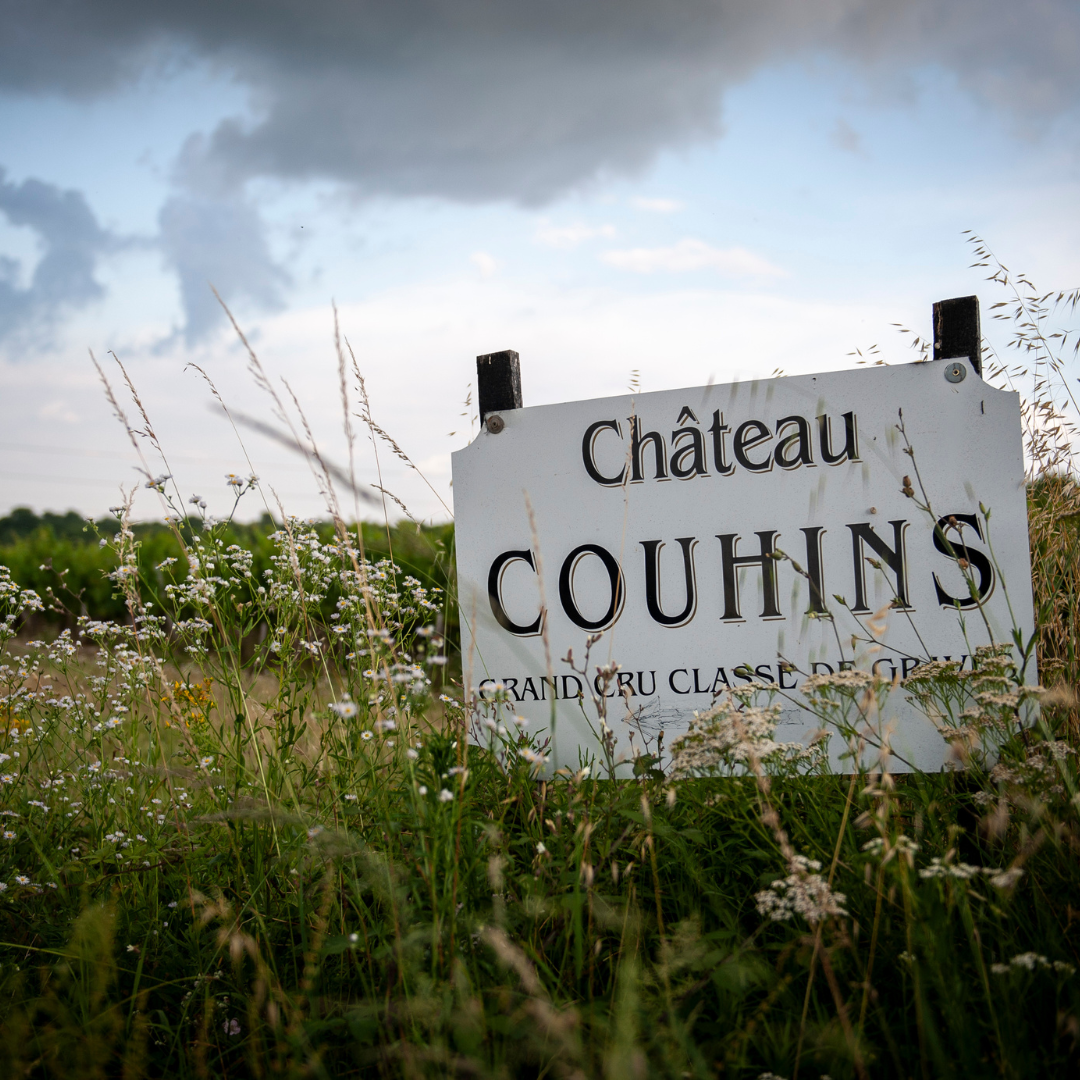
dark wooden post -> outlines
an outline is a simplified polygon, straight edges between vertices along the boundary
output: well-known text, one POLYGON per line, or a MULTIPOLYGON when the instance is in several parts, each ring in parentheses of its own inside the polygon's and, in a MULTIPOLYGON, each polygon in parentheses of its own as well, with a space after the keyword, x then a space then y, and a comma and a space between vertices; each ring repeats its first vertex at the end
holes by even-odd
POLYGON ((958 358, 968 359, 977 375, 982 376, 980 309, 977 296, 972 295, 939 301, 933 304, 933 316, 934 360, 958 358))
POLYGON ((517 351, 508 350, 476 356, 479 416, 482 426, 488 414, 521 408, 522 402, 519 357, 517 351))

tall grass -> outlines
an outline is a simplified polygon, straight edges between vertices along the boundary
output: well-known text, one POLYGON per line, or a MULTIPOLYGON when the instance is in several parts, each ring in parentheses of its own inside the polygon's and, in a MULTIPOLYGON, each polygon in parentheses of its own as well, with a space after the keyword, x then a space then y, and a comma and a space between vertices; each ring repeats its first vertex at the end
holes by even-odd
MULTIPOLYGON (((985 647, 970 673, 946 664, 921 669, 901 690, 859 673, 809 683, 811 701, 835 739, 848 737, 891 691, 913 694, 939 722, 966 768, 937 774, 829 773, 825 756, 775 743, 768 700, 724 698, 678 743, 668 772, 642 757, 631 781, 608 780, 601 761, 539 780, 545 736, 518 723, 508 702, 477 703, 464 694, 447 638, 454 597, 393 554, 331 506, 333 528, 283 518, 260 550, 224 524, 190 520, 166 477, 148 476, 169 502, 175 552, 151 559, 122 509, 104 547, 124 618, 105 621, 71 608, 69 626, 33 642, 19 628, 63 595, 43 596, 0 570, 0 709, 0 1011, 4 1076, 241 1076, 890 1077, 1061 1075, 1080 1064, 1080 830, 1073 689, 1080 678, 1075 577, 1080 548, 1063 343, 1048 330, 1052 303, 1021 280, 1011 303, 1024 370, 1002 364, 992 377, 1024 388, 1040 671, 1051 692, 1024 687, 1011 650, 985 647)), ((383 441, 360 385, 366 429, 383 441)))

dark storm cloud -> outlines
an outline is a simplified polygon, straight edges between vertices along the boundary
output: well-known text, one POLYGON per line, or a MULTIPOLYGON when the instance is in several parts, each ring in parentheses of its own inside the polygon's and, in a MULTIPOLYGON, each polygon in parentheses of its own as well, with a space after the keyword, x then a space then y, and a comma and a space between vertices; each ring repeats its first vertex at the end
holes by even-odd
POLYGON ((1009 109, 1041 113, 1075 105, 1080 78, 1080 8, 1069 0, 950 0, 763 0, 729 3, 707 0, 324 0, 167 0, 151 3, 128 0, 0 0, 0 86, 13 91, 80 94, 108 92, 148 69, 205 60, 225 67, 252 89, 257 119, 224 122, 202 146, 202 159, 185 161, 187 179, 238 184, 255 175, 339 180, 363 192, 539 202, 600 174, 632 172, 661 150, 717 132, 721 91, 762 64, 826 49, 865 64, 870 72, 929 64, 945 65, 982 98, 1009 109))
POLYGON ((35 232, 41 248, 41 255, 28 285, 20 287, 17 283, 22 267, 17 261, 0 255, 0 338, 23 338, 39 340, 61 313, 85 305, 101 297, 104 291, 93 275, 100 256, 121 247, 125 242, 100 226, 83 196, 78 191, 65 191, 36 179, 28 179, 19 184, 8 182, 0 168, 0 212, 12 225, 27 227, 35 232))
MULTIPOLYGON (((642 170, 663 149, 687 145, 720 132, 722 92, 766 64, 825 53, 855 62, 873 82, 925 65, 944 66, 978 97, 1029 122, 1075 106, 1080 85, 1080 4, 1066 0, 738 0, 92 0, 0 0, 0 93, 100 96, 190 64, 208 64, 230 73, 251 91, 251 115, 231 119, 188 143, 176 166, 177 195, 161 212, 163 252, 180 277, 191 340, 205 333, 219 316, 206 280, 216 282, 224 294, 274 304, 281 288, 256 215, 245 199, 245 184, 254 177, 339 182, 356 194, 432 196, 468 202, 507 200, 534 206, 594 179, 642 170)), ((70 255, 66 288, 55 286, 68 300, 93 294, 91 247, 56 242, 50 253, 70 255)), ((38 303, 1 284, 0 305, 38 303)))

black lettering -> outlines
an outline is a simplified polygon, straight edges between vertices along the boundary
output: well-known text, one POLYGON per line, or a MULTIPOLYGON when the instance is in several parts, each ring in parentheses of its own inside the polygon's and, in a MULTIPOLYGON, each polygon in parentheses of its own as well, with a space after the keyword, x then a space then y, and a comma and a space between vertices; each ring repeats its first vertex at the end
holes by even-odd
POLYGON ((669 627, 680 627, 692 620, 696 610, 696 583, 693 551, 697 540, 691 536, 675 540, 682 550, 686 601, 682 611, 674 615, 665 615, 662 609, 660 595, 659 553, 665 542, 657 540, 641 541, 645 557, 645 583, 647 608, 651 617, 659 624, 669 627))
POLYGON ((515 700, 519 702, 523 700, 523 696, 517 692, 516 687, 518 682, 518 678, 504 678, 503 681, 506 690, 512 693, 515 700))
POLYGON ((693 685, 695 693, 705 693, 709 692, 709 687, 701 687, 699 684, 699 669, 695 668, 693 671, 693 685))
POLYGON ((881 658, 873 662, 871 670, 872 674, 876 676, 881 675, 877 668, 882 664, 888 664, 891 672, 890 678, 895 679, 897 672, 892 658, 881 658))
POLYGON ((633 681, 633 672, 620 672, 617 676, 617 684, 619 693, 623 694, 624 690, 628 690, 630 696, 634 696, 633 681))
POLYGON ((691 692, 690 689, 684 690, 679 690, 675 685, 675 675, 681 673, 688 674, 687 669, 676 669, 669 674, 669 686, 674 693, 679 694, 687 694, 691 692))
POLYGON ((853 670, 855 666, 853 660, 840 660, 838 664, 838 671, 853 670))
POLYGON ((823 662, 813 662, 811 666, 811 674, 820 674, 819 669, 824 669, 829 674, 833 674, 834 670, 830 664, 823 662))
POLYGON ((923 662, 919 659, 910 657, 906 657, 901 659, 902 679, 906 680, 914 669, 923 662))
POLYGON ((727 462, 724 441, 725 435, 731 431, 730 426, 723 422, 723 417, 719 410, 715 410, 713 416, 713 422, 708 430, 713 436, 713 448, 714 466, 718 474, 724 476, 731 475, 735 469, 735 464, 727 462))
POLYGON ((604 548, 595 544, 584 544, 575 549, 565 559, 560 572, 559 585, 560 600, 565 613, 577 626, 590 631, 598 631, 608 628, 617 620, 621 612, 625 596, 621 570, 615 558, 604 548), (592 554, 600 558, 608 574, 611 591, 609 605, 604 615, 598 620, 589 620, 581 613, 574 595, 574 575, 579 562, 586 556, 592 554))
POLYGON ((777 465, 786 470, 794 469, 804 465, 813 465, 810 424, 803 416, 794 415, 781 419, 777 424, 776 436, 779 441, 774 453, 774 459, 777 465), (781 439, 782 430, 791 425, 795 425, 795 431, 781 439), (796 448, 794 455, 790 452, 796 448))
POLYGON ((492 612, 497 622, 506 630, 518 636, 533 636, 540 633, 544 614, 542 609, 534 621, 528 625, 514 623, 505 611, 501 595, 502 578, 509 564, 515 561, 522 561, 535 571, 535 565, 532 552, 528 550, 515 550, 504 552, 497 556, 490 567, 488 578, 488 595, 492 612))
POLYGON ((758 665, 755 669, 755 674, 764 681, 770 683, 775 681, 772 674, 770 665, 758 665), (761 673, 764 668, 765 674, 761 673))
POLYGON ((962 543, 963 535, 960 526, 969 525, 979 539, 983 539, 978 518, 972 514, 955 514, 941 517, 936 524, 933 535, 933 543, 937 551, 958 562, 964 560, 978 571, 979 580, 977 587, 966 572, 964 576, 969 589, 969 595, 965 598, 953 597, 942 588, 936 573, 932 574, 938 603, 945 607, 956 607, 967 609, 979 606, 993 591, 995 578, 993 566, 985 554, 962 543), (956 532, 956 540, 949 540, 948 531, 956 532), (950 520, 957 522, 958 526, 950 527, 950 520))
POLYGON ((734 443, 734 455, 739 464, 750 471, 762 473, 771 471, 773 463, 772 454, 768 455, 763 461, 753 462, 747 456, 747 451, 773 439, 773 435, 765 424, 757 420, 749 420, 740 425, 735 434, 734 443))
POLYGON ((481 681, 478 687, 478 696, 483 700, 488 700, 486 696, 486 689, 489 683, 494 687, 496 680, 489 678, 481 681))
POLYGON ((907 598, 906 585, 907 578, 906 569, 905 533, 908 523, 904 520, 889 521, 894 530, 894 548, 889 548, 868 523, 847 524, 852 536, 855 585, 855 604, 851 611, 860 614, 869 613, 870 609, 866 603, 866 589, 863 544, 868 545, 893 572, 895 576, 894 605, 901 608, 911 608, 907 598))
POLYGON ((643 678, 644 672, 638 671, 638 692, 640 696, 650 696, 656 693, 656 671, 650 671, 651 681, 651 687, 649 691, 645 691, 643 685, 643 678))
POLYGON ((722 570, 725 608, 723 617, 725 621, 741 621, 737 568, 744 566, 758 566, 761 570, 763 590, 763 606, 761 618, 781 618, 778 602, 778 590, 776 568, 776 561, 773 557, 777 530, 768 530, 755 533, 760 542, 760 554, 753 556, 737 556, 736 551, 739 538, 738 534, 717 534, 722 546, 722 570))
POLYGON ((622 484, 625 478, 626 471, 625 466, 617 477, 607 477, 600 473, 596 465, 594 456, 596 439, 602 430, 614 430, 622 440, 621 428, 617 420, 595 422, 587 428, 582 440, 582 454, 584 466, 589 477, 599 484, 606 486, 617 486, 622 484))
POLYGON ((795 669, 791 664, 782 662, 778 666, 779 679, 778 683, 780 690, 791 690, 797 688, 797 682, 793 682, 790 686, 786 684, 784 680, 785 676, 791 674, 795 669))
POLYGON ((715 697, 719 692, 718 685, 722 685, 730 690, 730 683, 723 667, 718 668, 711 688, 711 692, 715 697))
POLYGON ((646 444, 653 444, 656 480, 668 479, 666 460, 666 446, 660 433, 655 431, 640 435, 639 420, 633 415, 630 419, 631 439, 631 482, 642 482, 644 478, 642 458, 646 444))
POLYGON ((540 678, 540 692, 542 701, 546 701, 546 691, 550 688, 553 700, 558 700, 557 676, 545 677, 540 678))
POLYGON ((580 697, 583 692, 583 688, 579 679, 574 675, 561 675, 562 683, 562 699, 571 699, 580 697), (569 681, 573 681, 575 685, 575 689, 571 692, 568 688, 569 681))
POLYGON ((615 696, 617 692, 617 686, 612 684, 610 680, 607 681, 606 685, 610 686, 610 692, 605 692, 603 688, 605 684, 603 675, 599 674, 594 679, 594 687, 597 694, 601 694, 606 698, 610 698, 615 696))
POLYGON ((754 671, 752 667, 745 665, 740 665, 733 669, 733 674, 742 681, 748 683, 754 682, 754 671))
POLYGON ((822 536, 825 531, 823 527, 817 526, 800 529, 805 538, 806 552, 806 568, 810 589, 810 600, 808 611, 818 614, 824 614, 828 611, 824 599, 825 591, 824 584, 822 550, 822 536))
POLYGON ((531 693, 533 700, 540 700, 539 695, 537 691, 532 677, 530 676, 525 679, 522 688, 522 700, 524 700, 524 695, 527 693, 531 693))
POLYGON ((672 476, 679 479, 685 479, 700 475, 707 475, 705 460, 705 446, 704 435, 698 427, 672 431, 672 449, 670 468, 672 476), (690 436, 690 441, 688 445, 679 446, 679 441, 684 436, 690 436), (688 457, 692 458, 690 466, 684 466, 683 461, 688 457))
POLYGON ((831 423, 830 418, 824 414, 818 416, 819 438, 819 445, 821 458, 826 464, 836 465, 846 461, 859 461, 857 426, 857 421, 854 412, 848 412, 842 415, 845 422, 845 446, 843 451, 837 454, 832 451, 831 423))

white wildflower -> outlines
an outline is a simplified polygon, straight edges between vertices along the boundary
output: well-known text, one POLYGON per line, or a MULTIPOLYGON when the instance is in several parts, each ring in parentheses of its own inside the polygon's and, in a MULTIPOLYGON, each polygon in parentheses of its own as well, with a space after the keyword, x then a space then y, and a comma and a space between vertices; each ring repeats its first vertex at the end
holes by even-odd
POLYGON ((1032 952, 1025 952, 1012 957, 1008 963, 996 963, 991 965, 991 971, 995 974, 1007 974, 1011 970, 1033 971, 1037 969, 1052 970, 1062 975, 1069 976, 1075 972, 1075 966, 1063 961, 1051 961, 1045 956, 1032 952))
POLYGON ((789 745, 777 743, 773 737, 780 714, 780 706, 755 707, 746 705, 736 696, 727 694, 708 710, 694 714, 687 731, 672 743, 672 778, 677 779, 697 775, 714 773, 718 770, 730 771, 734 765, 767 758, 790 749, 789 745))
POLYGON ((891 840, 880 837, 873 838, 862 845, 862 850, 873 857, 880 859, 883 866, 898 856, 903 857, 910 867, 914 865, 913 855, 918 852, 920 845, 915 841, 903 834, 899 834, 895 839, 891 840))
POLYGON ((948 854, 944 859, 937 857, 932 858, 929 866, 919 871, 919 876, 924 879, 951 878, 958 880, 969 880, 980 875, 996 875, 1001 873, 999 869, 979 867, 961 862, 952 863, 948 854))
POLYGON ((823 876, 819 872, 821 865, 818 861, 797 855, 792 858, 790 872, 785 878, 775 881, 765 890, 755 895, 755 902, 759 913, 773 921, 787 921, 798 914, 813 926, 827 917, 847 915, 843 905, 847 901, 844 894, 833 891, 823 876))
POLYGON ((884 680, 865 671, 849 669, 833 673, 825 673, 812 675, 806 678, 801 685, 801 692, 807 695, 823 691, 836 691, 845 695, 851 695, 877 685, 885 685, 884 680))
POLYGON ((991 876, 989 880, 992 885, 1001 890, 1008 890, 1012 888, 1023 874, 1023 869, 1019 867, 1013 867, 991 876))

